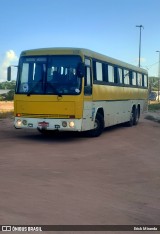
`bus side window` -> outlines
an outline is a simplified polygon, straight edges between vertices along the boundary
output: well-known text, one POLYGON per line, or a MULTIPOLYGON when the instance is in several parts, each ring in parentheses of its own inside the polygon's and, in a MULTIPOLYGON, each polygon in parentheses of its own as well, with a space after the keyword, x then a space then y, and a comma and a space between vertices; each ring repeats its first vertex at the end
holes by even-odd
POLYGON ((117 67, 117 83, 122 85, 123 83, 123 79, 122 68, 117 67))
POLYGON ((102 68, 102 63, 98 62, 96 62, 96 77, 97 81, 103 81, 103 77, 102 68))
POLYGON ((89 59, 85 59, 85 73, 84 88, 84 94, 87 95, 91 95, 92 93, 92 86, 91 77, 92 79, 91 72, 91 63, 89 59))
POLYGON ((130 83, 130 79, 129 74, 130 76, 129 70, 125 69, 123 70, 124 76, 124 83, 125 85, 129 85, 130 83))
POLYGON ((108 65, 108 82, 113 83, 114 83, 114 67, 112 65, 108 65))
POLYGON ((132 85, 135 86, 137 85, 137 73, 132 71, 132 85))
POLYGON ((142 86, 142 74, 140 73, 139 72, 137 77, 138 79, 138 86, 142 86))
POLYGON ((143 86, 146 87, 148 86, 148 82, 147 75, 143 75, 143 86))

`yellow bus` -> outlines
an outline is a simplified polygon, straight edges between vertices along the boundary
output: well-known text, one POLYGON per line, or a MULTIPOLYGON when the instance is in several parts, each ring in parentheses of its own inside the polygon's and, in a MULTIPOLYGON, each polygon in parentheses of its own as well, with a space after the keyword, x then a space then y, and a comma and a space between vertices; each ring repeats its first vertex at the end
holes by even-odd
MULTIPOLYGON (((56 130, 61 131, 87 131, 92 136, 96 137, 100 135, 105 127, 125 123, 129 126, 137 125, 140 115, 147 108, 148 88, 148 75, 146 70, 140 68, 92 51, 87 49, 77 48, 46 48, 42 49, 26 50, 21 53, 18 66, 17 80, 14 100, 15 128, 23 128, 38 129, 41 133, 45 133, 56 130)), ((12 79, 9 71, 8 76, 8 80, 12 79)))

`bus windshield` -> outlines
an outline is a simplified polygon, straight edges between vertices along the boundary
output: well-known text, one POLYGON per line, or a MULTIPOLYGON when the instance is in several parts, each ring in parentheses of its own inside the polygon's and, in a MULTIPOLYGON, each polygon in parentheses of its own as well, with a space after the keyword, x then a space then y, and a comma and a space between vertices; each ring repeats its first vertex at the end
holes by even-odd
POLYGON ((57 94, 63 95, 67 94, 76 95, 80 94, 81 90, 81 84, 82 80, 77 74, 77 69, 78 65, 81 61, 81 58, 79 56, 67 55, 56 55, 52 56, 44 56, 20 57, 19 68, 17 83, 16 93, 29 95, 34 94, 57 94))

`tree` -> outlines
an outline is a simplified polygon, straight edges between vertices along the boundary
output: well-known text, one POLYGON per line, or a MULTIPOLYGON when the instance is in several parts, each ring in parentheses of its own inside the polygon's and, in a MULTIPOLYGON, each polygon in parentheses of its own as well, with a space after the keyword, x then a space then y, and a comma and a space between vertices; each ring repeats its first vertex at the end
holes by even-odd
POLYGON ((0 89, 9 89, 14 90, 15 89, 16 81, 14 80, 10 82, 6 81, 7 82, 1 82, 0 85, 0 89))
POLYGON ((158 91, 158 77, 149 77, 149 86, 151 91, 158 91))
POLYGON ((7 81, 5 82, 1 82, 0 85, 0 89, 4 89, 7 90, 5 89, 11 90, 7 93, 2 95, 0 95, 0 100, 10 100, 8 101, 13 100, 15 91, 16 81, 12 80, 14 81, 9 82, 7 81))

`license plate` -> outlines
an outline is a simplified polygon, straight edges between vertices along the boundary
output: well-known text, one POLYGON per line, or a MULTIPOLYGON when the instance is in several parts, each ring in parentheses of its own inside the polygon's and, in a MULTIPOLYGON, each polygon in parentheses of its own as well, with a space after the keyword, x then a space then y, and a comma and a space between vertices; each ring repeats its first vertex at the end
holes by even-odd
POLYGON ((44 121, 43 122, 39 122, 38 125, 38 127, 46 128, 49 127, 49 123, 44 121))

